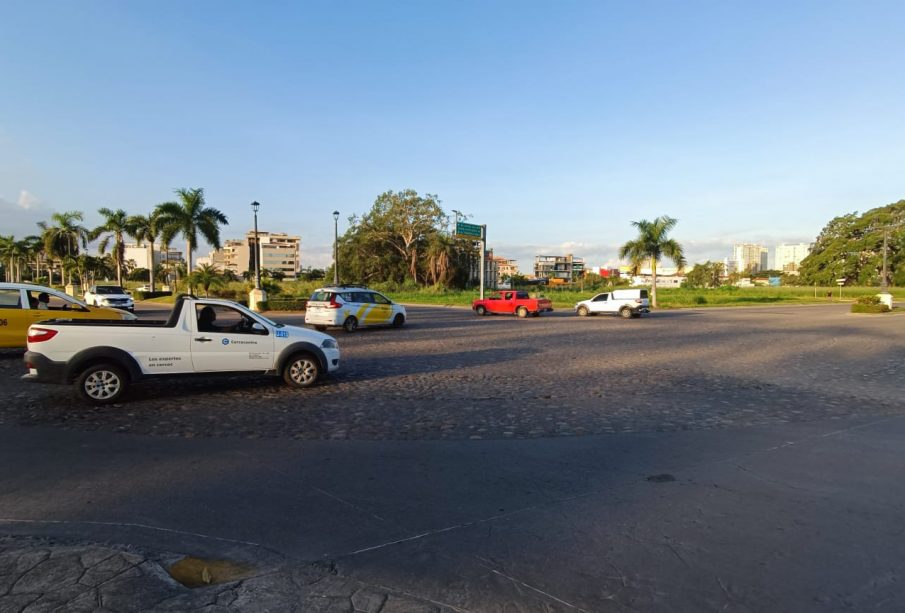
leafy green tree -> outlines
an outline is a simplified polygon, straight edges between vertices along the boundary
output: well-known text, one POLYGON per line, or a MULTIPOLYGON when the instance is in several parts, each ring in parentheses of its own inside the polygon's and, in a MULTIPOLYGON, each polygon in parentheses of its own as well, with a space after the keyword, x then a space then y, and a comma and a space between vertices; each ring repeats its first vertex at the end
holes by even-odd
POLYGON ((645 259, 650 263, 652 274, 651 303, 653 307, 657 307, 656 294, 657 264, 664 257, 670 258, 680 269, 685 263, 684 250, 676 240, 668 238, 668 233, 677 225, 677 220, 668 216, 660 216, 651 221, 644 220, 631 222, 633 226, 638 229, 638 237, 622 245, 619 252, 621 258, 628 258, 633 266, 640 266, 645 259))
POLYGON ((682 287, 693 288, 715 288, 722 286, 722 278, 724 274, 724 267, 722 263, 718 262, 712 262, 708 260, 705 264, 697 264, 687 273, 682 287))
POLYGON ((182 235, 186 242, 186 252, 187 270, 192 271, 192 254, 197 247, 199 233, 214 249, 220 249, 220 225, 228 225, 228 218, 218 209, 206 206, 203 188, 183 189, 176 189, 177 200, 160 204, 158 208, 162 242, 167 245, 178 235, 182 235))
POLYGON ((884 233, 888 233, 888 270, 894 283, 903 284, 905 275, 905 199, 895 203, 869 210, 863 214, 852 213, 836 217, 829 221, 817 238, 810 254, 801 263, 799 271, 802 282, 808 284, 833 285, 836 279, 846 278, 850 284, 867 285, 877 285, 881 282, 884 233))
MULTIPOLYGON (((50 224, 43 222, 38 223, 48 259, 55 259, 61 262, 61 266, 65 272, 67 267, 62 266, 62 261, 67 258, 74 258, 80 253, 80 249, 87 249, 90 233, 89 229, 78 223, 83 221, 83 213, 76 211, 68 211, 68 212, 52 214, 50 224)), ((70 264, 68 270, 69 276, 67 282, 71 283, 71 272, 74 267, 70 264)), ((50 278, 52 283, 52 277, 49 273, 50 278)))

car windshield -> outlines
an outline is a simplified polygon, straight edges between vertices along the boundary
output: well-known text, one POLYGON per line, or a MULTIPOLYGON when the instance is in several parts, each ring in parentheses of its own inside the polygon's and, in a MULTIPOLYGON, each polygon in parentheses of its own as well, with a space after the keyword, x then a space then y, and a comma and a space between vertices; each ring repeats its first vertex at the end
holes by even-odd
POLYGON ((121 287, 117 286, 97 286, 94 293, 98 295, 108 295, 125 294, 125 291, 121 287))

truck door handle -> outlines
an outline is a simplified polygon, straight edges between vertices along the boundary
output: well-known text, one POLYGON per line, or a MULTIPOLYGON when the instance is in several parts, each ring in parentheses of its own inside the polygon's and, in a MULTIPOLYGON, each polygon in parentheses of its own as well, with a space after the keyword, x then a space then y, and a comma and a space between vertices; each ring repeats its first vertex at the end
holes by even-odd
POLYGON ((206 342, 210 342, 213 340, 212 339, 204 337, 200 337, 195 339, 194 338, 195 342, 202 342, 202 343, 206 342))

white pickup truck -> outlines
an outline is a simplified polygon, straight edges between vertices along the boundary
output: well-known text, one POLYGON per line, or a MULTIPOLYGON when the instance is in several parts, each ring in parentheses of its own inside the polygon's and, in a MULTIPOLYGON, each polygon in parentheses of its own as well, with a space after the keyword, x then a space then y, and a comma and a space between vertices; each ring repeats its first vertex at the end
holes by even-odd
POLYGON ((575 304, 575 312, 580 316, 596 315, 604 313, 617 314, 623 318, 640 317, 642 313, 650 313, 648 294, 648 289, 624 289, 601 293, 591 298, 575 304))
POLYGON ((280 374, 288 385, 308 388, 324 375, 339 368, 340 355, 336 339, 326 334, 305 328, 278 324, 231 301, 184 296, 178 298, 168 321, 98 321, 55 319, 32 324, 28 331, 27 351, 24 358, 28 372, 23 378, 28 381, 63 384, 75 383, 82 398, 94 404, 112 403, 120 399, 129 384, 150 377, 193 374, 236 373, 280 374))

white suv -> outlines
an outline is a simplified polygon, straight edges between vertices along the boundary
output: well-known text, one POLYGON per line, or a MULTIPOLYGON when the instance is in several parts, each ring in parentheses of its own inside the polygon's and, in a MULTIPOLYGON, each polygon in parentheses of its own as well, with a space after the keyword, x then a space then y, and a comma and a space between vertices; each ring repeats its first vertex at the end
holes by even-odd
POLYGON ((383 325, 391 325, 398 328, 405 324, 406 312, 403 306, 393 302, 381 293, 362 286, 350 285, 339 285, 320 288, 313 293, 306 306, 305 323, 311 325, 322 331, 331 326, 342 326, 346 332, 353 332, 360 326, 383 325))
POLYGON ((610 292, 601 293, 589 299, 576 303, 575 310, 579 316, 595 315, 601 313, 619 314, 622 318, 639 317, 643 313, 650 313, 647 289, 629 289, 625 290, 614 290, 610 292))
POLYGON ((84 295, 84 301, 90 305, 98 307, 111 307, 124 309, 134 313, 134 301, 131 295, 121 287, 116 285, 93 285, 88 288, 84 295))

